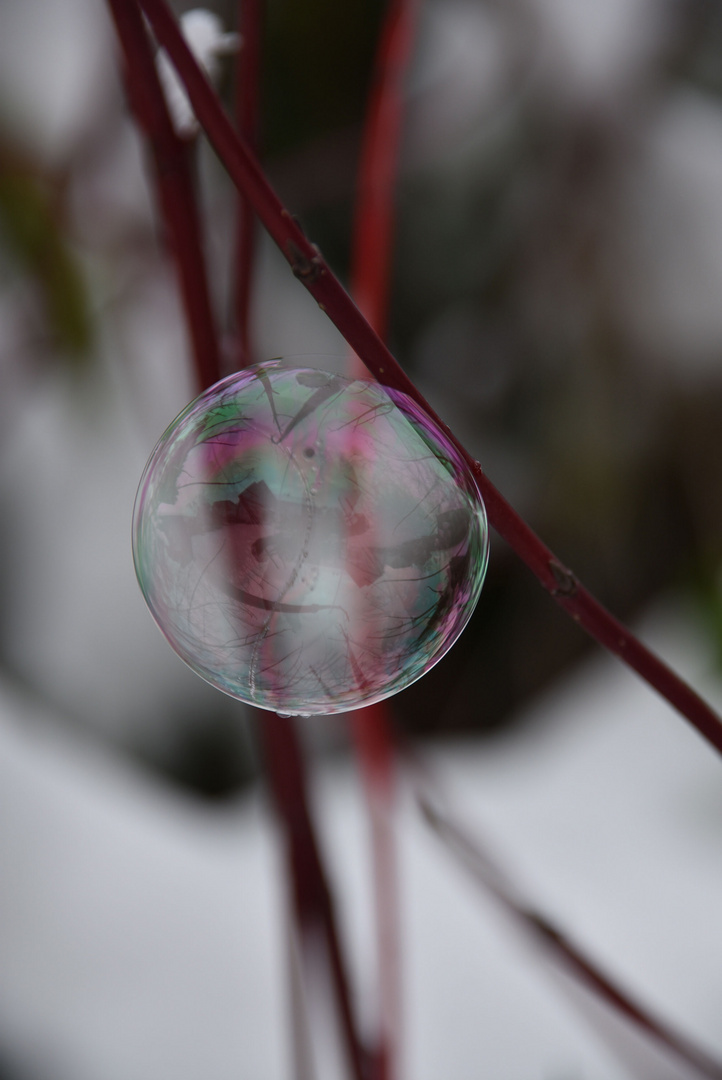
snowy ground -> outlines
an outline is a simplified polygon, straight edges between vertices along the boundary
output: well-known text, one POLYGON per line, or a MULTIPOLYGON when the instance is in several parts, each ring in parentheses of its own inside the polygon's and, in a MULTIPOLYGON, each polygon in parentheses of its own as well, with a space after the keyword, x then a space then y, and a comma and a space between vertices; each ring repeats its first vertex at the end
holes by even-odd
MULTIPOLYGON (((284 897, 272 828, 263 796, 254 793, 221 810, 209 810, 68 736, 6 687, 0 693, 0 952, 0 1057, 16 1068, 7 1075, 62 1080, 226 1080, 279 1080, 292 1075, 288 1042, 284 897)), ((716 755, 657 699, 611 661, 599 656, 532 708, 520 735, 485 746, 454 744, 431 754, 458 810, 489 839, 532 899, 659 1012, 722 1056, 722 950, 717 915, 722 894, 722 776, 716 755)), ((634 1073, 617 1058, 579 1010, 580 996, 565 994, 538 957, 466 878, 426 828, 406 791, 399 812, 404 920, 405 1076, 410 1079, 572 1080, 685 1076, 653 1061, 634 1073)), ((370 922, 365 824, 356 779, 346 764, 319 765, 318 804, 344 924, 361 986, 370 982, 370 922)), ((721 702, 722 686, 704 676, 704 649, 679 612, 657 614, 645 629, 658 647, 721 702)))

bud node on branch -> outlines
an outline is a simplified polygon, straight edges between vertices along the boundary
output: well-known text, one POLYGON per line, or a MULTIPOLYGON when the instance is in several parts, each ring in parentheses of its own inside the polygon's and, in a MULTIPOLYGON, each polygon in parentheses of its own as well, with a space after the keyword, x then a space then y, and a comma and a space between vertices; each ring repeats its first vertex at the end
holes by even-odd
POLYGON ((289 240, 286 245, 287 257, 294 275, 305 284, 310 284, 316 281, 324 271, 323 261, 316 245, 311 245, 317 254, 310 258, 303 254, 293 241, 289 240))
POLYGON ((578 585, 578 581, 572 572, 555 559, 550 559, 548 565, 556 583, 556 587, 549 590, 552 596, 572 597, 577 593, 578 585))

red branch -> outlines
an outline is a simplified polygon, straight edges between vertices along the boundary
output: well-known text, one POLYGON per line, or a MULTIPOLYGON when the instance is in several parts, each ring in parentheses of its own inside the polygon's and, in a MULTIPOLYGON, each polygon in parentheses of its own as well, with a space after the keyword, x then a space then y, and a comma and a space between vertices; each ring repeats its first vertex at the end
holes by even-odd
POLYGON ((396 776, 394 745, 390 735, 390 720, 387 702, 383 702, 352 712, 353 735, 365 789, 371 836, 379 982, 378 1004, 379 1040, 372 1063, 371 1080, 392 1080, 398 1073, 397 1059, 401 1025, 400 960, 400 932, 398 898, 397 860, 393 816, 396 776))
POLYGON ((461 453, 475 477, 486 504, 489 521, 528 566, 555 599, 591 636, 630 666, 676 708, 722 754, 722 720, 681 678, 644 646, 587 591, 530 529, 493 485, 476 462, 426 402, 366 320, 322 258, 272 190, 251 152, 235 133, 216 96, 185 43, 165 0, 139 0, 182 80, 198 118, 235 184, 249 196, 262 222, 302 282, 380 383, 406 393, 434 418, 461 453))
MULTIPOLYGON (((353 1011, 345 958, 342 952, 333 905, 308 801, 302 748, 292 719, 266 714, 259 721, 258 727, 266 758, 266 770, 279 819, 285 833, 287 866, 293 889, 296 925, 300 940, 312 946, 319 927, 325 941, 342 1033, 353 1077, 357 1080, 367 1077, 367 1055, 360 1041, 353 1011)), ((257 149, 260 121, 259 96, 261 44, 261 9, 259 0, 240 0, 239 27, 242 41, 236 88, 236 112, 239 133, 253 150, 257 149)), ((239 368, 251 364, 250 305, 254 261, 256 217, 253 203, 243 190, 239 189, 236 238, 235 295, 236 363, 239 368)), ((296 1006, 296 1066, 302 1076, 308 1071, 308 1043, 300 1011, 296 1006)), ((301 990, 297 973, 293 980, 297 998, 301 990)))
MULTIPOLYGON (((257 151, 260 122, 260 98, 261 12, 260 0, 241 0, 239 7, 239 29, 241 36, 241 51, 237 67, 236 104, 236 115, 238 131, 253 151, 257 151)), ((256 217, 253 204, 243 190, 238 191, 235 272, 235 300, 234 321, 237 338, 237 367, 244 367, 253 361, 250 334, 250 304, 254 262, 256 217)))
POLYGON ((363 1080, 367 1077, 365 1053, 358 1036, 330 890, 327 882, 311 816, 309 811, 304 764, 298 737, 292 719, 266 712, 258 726, 265 754, 266 766, 280 822, 284 830, 293 887, 294 906, 301 935, 320 928, 327 945, 331 974, 353 1080, 363 1080))
POLYGON ((127 91, 132 110, 147 137, 153 154, 159 199, 171 253, 175 262, 190 339, 197 384, 200 391, 218 380, 220 373, 217 336, 212 313, 206 274, 199 215, 189 161, 189 147, 175 132, 157 74, 153 52, 141 15, 136 6, 120 0, 108 0, 124 56, 127 91))
POLYGON ((530 906, 490 857, 477 837, 452 817, 447 809, 442 810, 434 794, 435 782, 428 769, 409 751, 407 757, 421 810, 426 821, 461 866, 490 894, 527 934, 543 945, 551 957, 559 962, 564 970, 633 1025, 645 1033, 655 1042, 691 1066, 709 1080, 722 1080, 722 1064, 652 1013, 637 1001, 553 923, 530 906))
MULTIPOLYGON (((375 61, 374 84, 366 116, 357 191, 352 259, 352 293, 359 307, 380 338, 385 338, 389 296, 391 259, 393 243, 394 203, 403 113, 403 85, 411 55, 418 0, 391 0, 383 25, 375 61)), ((401 1031, 400 934, 396 848, 393 821, 396 772, 389 706, 383 702, 353 713, 353 734, 366 792, 373 859, 379 989, 379 1044, 373 1064, 375 1080, 391 1080, 398 1072, 398 1051, 401 1031)), ((363 374, 361 362, 353 355, 350 368, 358 378, 363 374)))
POLYGON ((357 194, 353 250, 352 293, 360 309, 382 339, 386 338, 394 215, 394 201, 404 106, 403 94, 404 82, 411 55, 417 10, 417 0, 392 0, 384 24, 376 61, 374 82, 365 126, 357 194))

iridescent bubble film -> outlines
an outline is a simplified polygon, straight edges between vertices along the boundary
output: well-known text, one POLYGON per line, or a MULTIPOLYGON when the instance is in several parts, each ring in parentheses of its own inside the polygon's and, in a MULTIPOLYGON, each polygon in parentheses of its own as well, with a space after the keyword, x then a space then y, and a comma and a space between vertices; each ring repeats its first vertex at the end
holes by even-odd
POLYGON ((206 680, 232 696, 259 707, 291 714, 336 713, 375 702, 403 689, 431 668, 456 640, 474 610, 487 568, 488 541, 485 510, 472 476, 446 437, 408 397, 375 384, 271 360, 223 380, 189 405, 164 433, 146 467, 137 496, 134 519, 134 557, 139 583, 157 623, 181 658, 206 680))

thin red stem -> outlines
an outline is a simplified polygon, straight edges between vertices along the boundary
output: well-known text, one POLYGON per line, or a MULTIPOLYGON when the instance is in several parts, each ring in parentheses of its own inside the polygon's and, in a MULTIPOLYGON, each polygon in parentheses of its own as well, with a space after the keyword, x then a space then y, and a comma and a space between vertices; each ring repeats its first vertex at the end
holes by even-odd
POLYGON ((364 132, 356 204, 351 291, 360 309, 382 339, 386 338, 393 242, 394 204, 404 106, 404 83, 411 56, 418 7, 417 0, 392 0, 383 27, 375 65, 374 82, 364 132))
POLYGON ((372 1080, 392 1080, 398 1073, 398 1046, 401 1024, 400 963, 400 936, 397 861, 393 814, 396 783, 395 754, 390 732, 390 719, 386 703, 382 702, 352 713, 353 733, 365 789, 371 833, 379 983, 379 1044, 374 1055, 372 1080))
POLYGON ((299 931, 302 937, 317 928, 322 931, 328 951, 329 963, 351 1074, 355 1080, 366 1080, 366 1056, 358 1035, 344 959, 335 918, 333 902, 324 869, 308 802, 304 764, 299 740, 292 719, 267 712, 257 726, 265 754, 267 772, 279 819, 284 831, 293 887, 294 904, 299 931))
POLYGON ((288 911, 287 930, 289 981, 294 1080, 314 1080, 312 1046, 303 972, 301 941, 297 921, 293 912, 288 911))
MULTIPOLYGON (((355 1024, 344 958, 341 949, 333 907, 308 802, 301 746, 291 719, 276 717, 263 717, 259 725, 266 755, 267 770, 279 817, 286 831, 288 871, 294 886, 296 925, 300 949, 299 964, 314 943, 314 932, 319 924, 325 940, 343 1035, 354 1077, 362 1077, 365 1058, 355 1024)), ((241 0, 239 8, 239 29, 242 42, 236 89, 237 130, 253 151, 257 151, 260 122, 261 0, 241 0)), ((253 202, 239 189, 237 209, 234 315, 236 334, 236 364, 239 369, 252 363, 250 307, 255 249, 256 217, 253 202)), ((311 1072, 311 1048, 301 1015, 302 973, 295 965, 291 976, 294 993, 295 1068, 299 1077, 309 1077, 311 1072)))
MULTIPOLYGON (((412 52, 418 0, 391 0, 384 20, 374 66, 374 82, 366 116, 356 198, 354 235, 352 251, 352 293, 359 307, 380 338, 385 338, 389 300, 396 186, 404 105, 403 86, 412 52)), ((398 1056, 401 1026, 400 935, 396 848, 394 830, 395 761, 388 704, 384 702, 354 713, 352 730, 365 787, 371 836, 376 917, 379 990, 379 1042, 374 1063, 374 1080, 390 1080, 398 1074, 398 1056)), ((363 375, 360 362, 355 356, 350 360, 353 375, 363 375)))
POLYGON ((722 754, 722 720, 681 678, 644 646, 585 589, 523 521, 485 475, 480 466, 433 411, 360 312, 331 270, 272 190, 250 151, 234 132, 214 92, 187 47, 165 0, 139 0, 183 81, 198 118, 235 184, 251 198, 259 217, 297 275, 379 383, 407 394, 437 421, 471 468, 484 498, 490 523, 519 555, 555 599, 593 638, 620 658, 650 684, 722 754))
MULTIPOLYGON (((258 148, 260 124, 260 80, 262 13, 260 0, 239 0, 239 29, 241 37, 241 50, 237 70, 236 99, 237 130, 255 154, 258 148)), ((239 189, 237 208, 234 321, 237 339, 237 367, 242 367, 252 362, 250 307, 255 249, 256 216, 253 204, 244 191, 239 189)))
POLYGON ((649 1011, 546 917, 537 912, 521 895, 490 857, 479 839, 452 817, 447 808, 442 809, 435 795, 436 785, 428 770, 409 754, 408 758, 421 809, 425 819, 440 840, 477 883, 493 896, 524 930, 541 943, 572 977, 587 987, 628 1021, 710 1080, 722 1080, 722 1064, 649 1011))
POLYGON ((157 74, 153 52, 141 15, 136 6, 120 0, 108 0, 125 60, 127 91, 131 107, 141 127, 145 131, 153 155, 159 200, 171 254, 175 262, 191 345, 196 380, 199 392, 219 379, 220 373, 217 335, 212 313, 201 234, 201 228, 189 157, 190 148, 175 132, 157 74))

